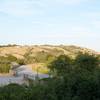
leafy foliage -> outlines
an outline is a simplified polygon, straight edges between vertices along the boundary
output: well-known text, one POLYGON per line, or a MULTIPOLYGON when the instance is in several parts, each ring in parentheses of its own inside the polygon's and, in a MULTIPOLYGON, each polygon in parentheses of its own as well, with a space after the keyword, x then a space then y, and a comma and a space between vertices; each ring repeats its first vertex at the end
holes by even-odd
POLYGON ((99 59, 93 55, 83 54, 82 55, 78 55, 74 61, 74 64, 70 58, 63 55, 60 56, 50 63, 49 69, 50 68, 54 73, 54 70, 56 70, 57 75, 55 78, 52 74, 52 78, 44 79, 38 81, 37 84, 32 84, 28 86, 22 85, 12 84, 0 88, 0 100, 100 100, 100 74, 99 59), (63 76, 63 79, 58 77, 63 76), (68 71, 69 67, 71 69, 68 71), (61 73, 60 75, 58 74, 61 73), (92 71, 91 69, 92 67, 92 71))
POLYGON ((0 73, 9 73, 9 71, 11 67, 11 62, 16 62, 21 65, 25 64, 23 63, 25 62, 21 59, 18 59, 15 57, 11 55, 7 55, 6 57, 2 56, 0 56, 0 73))
POLYGON ((58 57, 49 64, 48 66, 51 70, 52 72, 53 70, 54 75, 56 73, 58 75, 66 74, 71 68, 71 60, 68 56, 64 55, 61 55, 58 57))
POLYGON ((11 62, 18 60, 17 59, 17 58, 11 55, 7 55, 7 57, 1 56, 0 57, 0 73, 9 73, 10 68, 11 66, 11 62))
POLYGON ((99 66, 99 61, 98 57, 94 55, 84 54, 79 54, 76 59, 75 61, 76 65, 77 66, 84 69, 89 70, 90 70, 90 71, 95 69, 95 68, 99 66))

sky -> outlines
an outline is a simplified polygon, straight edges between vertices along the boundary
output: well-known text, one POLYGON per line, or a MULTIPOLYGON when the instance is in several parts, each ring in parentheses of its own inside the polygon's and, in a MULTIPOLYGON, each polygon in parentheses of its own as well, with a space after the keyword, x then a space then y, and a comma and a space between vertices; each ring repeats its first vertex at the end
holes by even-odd
POLYGON ((9 44, 27 44, 31 45, 36 44, 55 44, 60 45, 58 44, 71 45, 76 45, 89 48, 98 51, 100 51, 100 0, 0 0, 0 45, 9 44))

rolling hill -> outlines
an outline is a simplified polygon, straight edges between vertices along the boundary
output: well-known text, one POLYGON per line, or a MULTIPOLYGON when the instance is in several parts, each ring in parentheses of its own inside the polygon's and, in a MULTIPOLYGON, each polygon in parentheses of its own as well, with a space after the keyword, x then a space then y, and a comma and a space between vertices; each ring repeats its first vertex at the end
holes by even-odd
POLYGON ((36 45, 30 46, 24 45, 26 46, 14 45, 7 46, 9 45, 5 46, 1 46, 0 49, 0 56, 3 56, 12 55, 18 58, 23 59, 28 56, 32 57, 41 56, 42 54, 45 55, 51 55, 58 56, 62 54, 68 55, 73 57, 77 55, 79 52, 86 53, 94 54, 98 54, 96 51, 89 49, 76 46, 72 45, 67 46, 63 45, 36 45))

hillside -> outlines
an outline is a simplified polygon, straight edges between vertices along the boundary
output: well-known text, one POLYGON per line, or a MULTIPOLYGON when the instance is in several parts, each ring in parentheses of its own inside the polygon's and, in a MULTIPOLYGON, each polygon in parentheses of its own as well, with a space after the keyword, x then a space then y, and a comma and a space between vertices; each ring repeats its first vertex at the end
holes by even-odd
POLYGON ((24 59, 26 57, 30 57, 34 58, 40 56, 44 56, 42 55, 47 56, 47 55, 50 56, 58 56, 62 54, 68 55, 73 57, 75 56, 80 52, 87 53, 91 53, 96 54, 96 52, 92 50, 85 48, 80 47, 71 45, 70 46, 60 45, 56 46, 58 45, 53 46, 55 45, 40 45, 26 46, 28 45, 24 46, 14 45, 15 46, 9 45, 11 46, 1 46, 0 49, 0 56, 3 56, 12 55, 20 59, 24 59))

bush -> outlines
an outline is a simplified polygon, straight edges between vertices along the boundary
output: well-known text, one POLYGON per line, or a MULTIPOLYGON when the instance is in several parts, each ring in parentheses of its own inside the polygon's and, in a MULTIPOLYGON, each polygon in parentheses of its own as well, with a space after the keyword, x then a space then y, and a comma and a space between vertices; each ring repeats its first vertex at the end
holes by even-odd
POLYGON ((49 64, 48 67, 49 69, 50 67, 51 71, 54 71, 52 72, 58 75, 63 75, 71 70, 71 60, 68 56, 64 55, 61 55, 58 57, 49 64))
POLYGON ((56 70, 56 73, 57 77, 55 77, 44 79, 38 81, 37 84, 32 84, 28 86, 21 85, 11 84, 7 86, 3 87, 0 88, 0 100, 100 100, 100 68, 99 66, 97 57, 91 55, 83 54, 82 55, 78 55, 75 60, 75 62, 72 68, 72 60, 68 57, 64 55, 62 55, 52 61, 49 66, 52 71, 56 70), (62 76, 64 78, 58 78, 62 76))
POLYGON ((9 71, 11 67, 11 62, 17 62, 21 64, 23 63, 15 57, 11 55, 7 55, 7 57, 1 56, 0 57, 0 73, 9 73, 9 71))
POLYGON ((99 67, 99 61, 98 57, 94 55, 84 54, 79 54, 76 58, 75 63, 77 67, 91 71, 98 67, 99 67))

